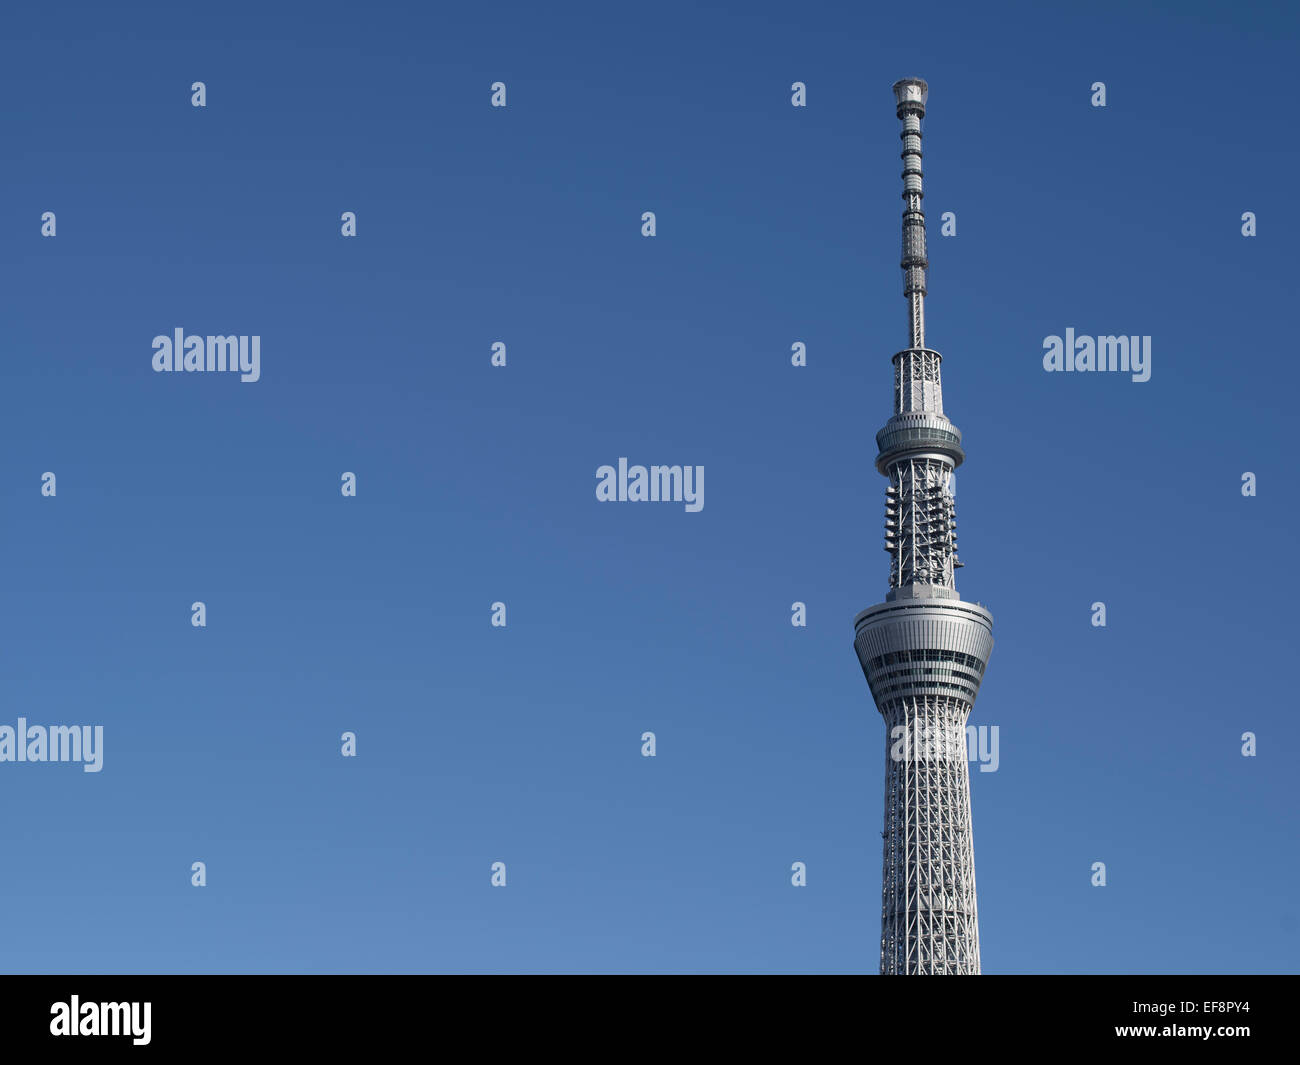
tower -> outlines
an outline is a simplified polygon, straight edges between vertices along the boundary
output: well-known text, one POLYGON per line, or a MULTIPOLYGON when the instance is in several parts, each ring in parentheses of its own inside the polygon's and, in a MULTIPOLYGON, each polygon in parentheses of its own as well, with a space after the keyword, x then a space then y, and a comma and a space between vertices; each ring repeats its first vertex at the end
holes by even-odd
POLYGON ((928 263, 922 202, 921 125, 928 97, 927 82, 911 77, 893 85, 903 144, 902 268, 910 315, 909 346, 894 355, 894 414, 877 434, 876 469, 887 478, 885 548, 890 557, 890 586, 884 602, 862 611, 855 619, 855 650, 886 728, 881 955, 881 974, 979 974, 980 967, 969 784, 965 729, 992 647, 992 616, 982 606, 961 601, 955 587, 956 544, 952 473, 964 458, 960 432, 943 413, 939 352, 926 347, 924 307, 928 263))

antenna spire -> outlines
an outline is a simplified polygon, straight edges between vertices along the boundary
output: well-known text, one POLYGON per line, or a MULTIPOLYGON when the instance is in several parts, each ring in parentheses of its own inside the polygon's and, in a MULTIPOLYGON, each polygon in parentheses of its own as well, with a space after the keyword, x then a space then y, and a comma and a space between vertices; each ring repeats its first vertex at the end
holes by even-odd
POLYGON ((903 217, 901 266, 904 272, 904 292, 910 303, 910 349, 925 349, 924 299, 926 294, 926 272, 928 267, 922 181, 921 120, 924 116, 928 97, 928 84, 921 78, 908 78, 896 82, 893 87, 897 105, 897 116, 902 121, 904 198, 906 207, 903 217))

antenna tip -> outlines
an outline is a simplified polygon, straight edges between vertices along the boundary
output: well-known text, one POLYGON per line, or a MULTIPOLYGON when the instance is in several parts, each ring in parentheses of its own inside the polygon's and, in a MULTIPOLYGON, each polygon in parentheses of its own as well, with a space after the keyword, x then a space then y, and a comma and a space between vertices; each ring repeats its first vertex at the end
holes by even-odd
POLYGON ((898 80, 893 86, 899 118, 908 110, 918 112, 924 116, 928 95, 928 83, 923 79, 914 77, 898 80))

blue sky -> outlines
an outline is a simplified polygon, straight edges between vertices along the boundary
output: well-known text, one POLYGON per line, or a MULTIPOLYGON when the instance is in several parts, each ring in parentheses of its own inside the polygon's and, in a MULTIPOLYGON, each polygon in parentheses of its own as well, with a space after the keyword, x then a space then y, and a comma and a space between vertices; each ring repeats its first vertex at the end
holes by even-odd
POLYGON ((1294 972, 1296 848, 1294 362, 1296 15, 1270 5, 920 5, 904 19, 896 4, 376 5, 24 5, 0 42, 4 379, 0 392, 5 609, 0 612, 0 723, 103 724, 105 767, 0 763, 3 972, 874 972, 878 965, 883 728, 852 650, 853 615, 883 598, 888 578, 873 435, 891 412, 890 357, 907 339, 898 257, 901 181, 890 83, 911 74, 931 82, 924 151, 931 254, 928 341, 944 353, 945 405, 968 447, 958 490, 963 596, 990 606, 997 643, 971 723, 999 726, 1000 767, 971 780, 985 972, 1294 972), (176 330, 261 336, 261 379, 151 372, 152 338, 176 330), (705 466, 705 507, 597 503, 594 471, 618 460, 705 466), (1152 378, 1044 373, 1042 339, 1065 332, 1152 336, 1152 378), (341 212, 357 212, 357 238, 339 235, 341 212), (342 731, 358 734, 358 757, 340 757, 342 731), (489 886, 492 862, 507 863, 507 888, 489 886), (357 498, 340 496, 341 472, 357 473, 357 498), (508 107, 489 106, 492 82, 506 82, 508 107), (640 757, 642 731, 657 733, 657 757, 640 757), (790 886, 793 861, 807 862, 808 887, 790 886), (792 82, 807 83, 808 107, 790 106, 792 82), (807 603, 808 627, 790 626, 793 601, 807 603), (507 603, 507 627, 489 625, 492 602, 507 603))

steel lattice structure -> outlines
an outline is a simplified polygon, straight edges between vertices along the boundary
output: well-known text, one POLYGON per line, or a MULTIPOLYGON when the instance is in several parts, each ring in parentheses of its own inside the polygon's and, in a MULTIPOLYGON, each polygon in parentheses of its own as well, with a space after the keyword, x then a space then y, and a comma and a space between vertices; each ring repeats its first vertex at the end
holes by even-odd
POLYGON ((955 587, 957 559, 952 476, 964 458, 960 432, 943 414, 939 352, 926 347, 924 305, 928 265, 922 184, 921 122, 928 98, 927 82, 912 77, 894 84, 898 116, 902 122, 904 198, 902 260, 910 317, 910 346, 894 356, 894 414, 877 434, 876 469, 887 478, 885 548, 890 557, 890 588, 885 601, 860 613, 855 620, 855 649, 887 731, 884 809, 881 974, 979 974, 980 965, 969 782, 965 729, 993 645, 991 614, 980 605, 961 601, 955 587))

